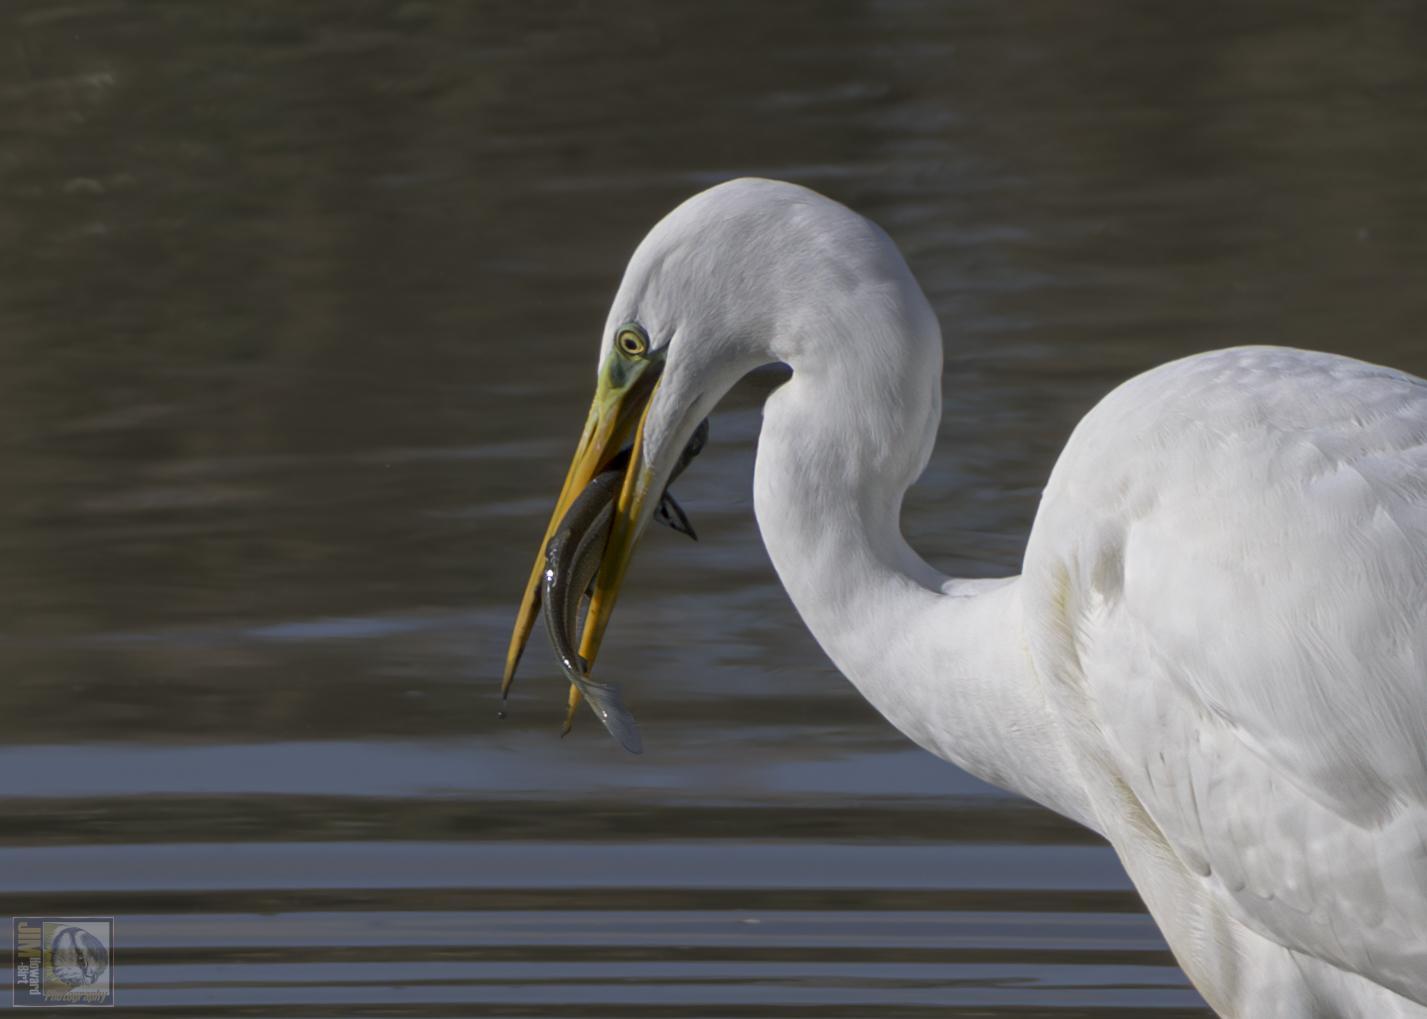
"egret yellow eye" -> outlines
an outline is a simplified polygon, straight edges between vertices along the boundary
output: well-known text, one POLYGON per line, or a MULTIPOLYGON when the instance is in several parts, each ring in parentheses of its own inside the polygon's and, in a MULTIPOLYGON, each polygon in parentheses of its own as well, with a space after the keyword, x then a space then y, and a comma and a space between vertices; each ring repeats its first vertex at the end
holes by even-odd
POLYGON ((648 337, 642 328, 635 324, 629 324, 620 328, 616 335, 616 344, 623 354, 633 357, 642 357, 647 353, 649 344, 648 337))

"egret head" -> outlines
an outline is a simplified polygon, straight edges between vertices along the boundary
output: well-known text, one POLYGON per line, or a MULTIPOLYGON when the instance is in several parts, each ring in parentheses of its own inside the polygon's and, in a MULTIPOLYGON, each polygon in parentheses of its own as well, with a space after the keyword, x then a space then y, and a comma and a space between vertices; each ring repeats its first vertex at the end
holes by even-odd
MULTIPOLYGON (((634 442, 585 625, 579 654, 592 665, 636 543, 695 427, 741 376, 762 365, 779 360, 797 366, 809 338, 853 335, 869 349, 895 342, 899 330, 881 325, 861 331, 848 327, 871 307, 896 308, 895 291, 913 290, 921 307, 926 303, 895 247, 880 228, 840 204, 805 188, 771 180, 739 179, 701 192, 672 211, 650 231, 632 256, 614 300, 602 336, 594 400, 545 538, 547 542, 570 503, 626 442, 634 442)), ((539 554, 511 641, 503 689, 507 688, 534 619, 542 558, 539 554)), ((873 351, 849 358, 895 356, 894 350, 873 351)))

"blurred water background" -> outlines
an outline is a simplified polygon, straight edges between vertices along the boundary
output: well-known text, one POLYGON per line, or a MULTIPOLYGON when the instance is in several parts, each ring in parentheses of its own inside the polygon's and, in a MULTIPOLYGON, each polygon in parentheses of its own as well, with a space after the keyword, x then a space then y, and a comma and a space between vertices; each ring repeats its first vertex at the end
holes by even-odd
POLYGON ((942 317, 948 350, 942 440, 904 521, 914 545, 947 573, 1013 574, 1043 481, 1072 424, 1112 385, 1143 368, 1193 351, 1251 341, 1330 349, 1427 373, 1427 13, 1416 4, 955 2, 626 3, 224 3, 8 0, 0 12, 0 896, 9 914, 116 915, 119 1016, 1125 1016, 1206 1017, 1106 847, 1064 821, 985 787, 907 745, 833 671, 801 626, 773 576, 751 518, 751 463, 765 378, 744 385, 712 420, 713 443, 676 488, 703 540, 652 533, 635 565, 600 666, 624 682, 648 747, 629 759, 585 715, 571 738, 556 738, 564 691, 538 633, 504 723, 494 693, 512 613, 591 392, 598 332, 628 252, 657 217, 692 191, 743 173, 795 179, 855 206, 891 231, 942 317))

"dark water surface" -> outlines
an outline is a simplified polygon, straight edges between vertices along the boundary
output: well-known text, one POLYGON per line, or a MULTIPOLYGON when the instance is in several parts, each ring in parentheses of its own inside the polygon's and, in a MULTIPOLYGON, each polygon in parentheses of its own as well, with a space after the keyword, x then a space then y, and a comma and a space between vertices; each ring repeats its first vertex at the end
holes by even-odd
POLYGON ((906 515, 912 541, 942 570, 976 577, 1014 572, 1041 485, 1072 423, 1119 379, 1177 355, 1237 342, 1277 342, 1342 351, 1426 373, 1427 19, 1418 5, 929 3, 632 4, 474 3, 9 3, 0 10, 0 895, 10 914, 116 915, 119 1014, 233 1016, 1205 1016, 1107 848, 1056 817, 997 793, 910 747, 857 698, 807 636, 774 579, 751 518, 750 473, 763 379, 741 388, 713 421, 713 443, 677 487, 704 540, 653 533, 635 565, 600 668, 624 682, 648 744, 644 759, 626 758, 586 715, 570 739, 556 738, 564 691, 542 641, 533 645, 507 721, 497 722, 495 686, 513 608, 588 402, 599 330, 628 251, 661 213, 695 189, 748 172, 802 181, 870 213, 898 240, 943 319, 948 351, 943 439, 906 515))

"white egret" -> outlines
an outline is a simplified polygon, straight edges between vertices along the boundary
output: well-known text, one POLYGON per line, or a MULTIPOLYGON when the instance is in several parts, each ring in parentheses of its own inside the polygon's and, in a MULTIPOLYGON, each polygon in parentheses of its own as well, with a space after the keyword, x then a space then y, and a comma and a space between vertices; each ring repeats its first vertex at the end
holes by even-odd
MULTIPOLYGON (((690 433, 741 375, 772 361, 791 366, 791 378, 767 399, 754 476, 755 514, 774 567, 807 625, 838 668, 895 727, 924 748, 995 785, 1018 792, 1101 833, 1114 847, 1189 978, 1222 1017, 1427 1017, 1427 383, 1401 372, 1329 354, 1251 346, 1186 357, 1138 376, 1109 393, 1076 427, 1048 480, 1018 578, 949 580, 912 551, 898 528, 903 495, 928 462, 941 411, 942 344, 936 317, 892 241, 872 222, 809 189, 767 180, 736 180, 691 197, 653 228, 631 258, 603 333, 596 398, 555 518, 629 434, 635 443, 590 608, 580 654, 592 664, 635 543, 690 433)), ((532 598, 528 592, 512 642, 507 679, 531 626, 532 598)))

